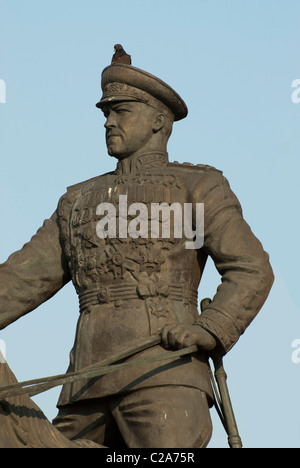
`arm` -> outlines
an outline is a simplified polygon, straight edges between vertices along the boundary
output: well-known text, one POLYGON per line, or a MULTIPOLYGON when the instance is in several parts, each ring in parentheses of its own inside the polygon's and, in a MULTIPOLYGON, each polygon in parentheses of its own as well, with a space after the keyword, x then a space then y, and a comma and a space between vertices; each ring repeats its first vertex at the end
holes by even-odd
POLYGON ((229 351, 257 314, 263 305, 268 295, 274 279, 268 255, 243 218, 240 204, 230 188, 226 179, 219 174, 214 174, 210 183, 206 190, 204 197, 200 195, 200 186, 195 192, 195 199, 204 200, 205 224, 204 250, 211 256, 220 275, 222 280, 212 301, 207 301, 200 316, 194 324, 185 328, 181 325, 163 332, 163 339, 166 344, 177 347, 189 346, 195 344, 209 352, 216 352, 223 355, 229 351))
POLYGON ((23 248, 10 256, 6 262, 0 265, 0 329, 4 328, 8 325, 29 312, 33 310, 53 296, 57 292, 70 280, 70 276, 66 260, 64 256, 60 241, 60 235, 56 211, 51 218, 45 221, 43 225, 29 243, 25 244, 23 248))

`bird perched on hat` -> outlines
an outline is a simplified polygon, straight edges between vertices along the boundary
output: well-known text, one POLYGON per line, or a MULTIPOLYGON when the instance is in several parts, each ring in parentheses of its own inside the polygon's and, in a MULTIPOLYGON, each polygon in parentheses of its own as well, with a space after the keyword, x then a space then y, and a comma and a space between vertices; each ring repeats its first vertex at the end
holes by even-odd
POLYGON ((122 64, 131 65, 131 57, 130 55, 126 53, 121 44, 116 44, 114 47, 115 52, 112 58, 112 64, 115 63, 122 64))

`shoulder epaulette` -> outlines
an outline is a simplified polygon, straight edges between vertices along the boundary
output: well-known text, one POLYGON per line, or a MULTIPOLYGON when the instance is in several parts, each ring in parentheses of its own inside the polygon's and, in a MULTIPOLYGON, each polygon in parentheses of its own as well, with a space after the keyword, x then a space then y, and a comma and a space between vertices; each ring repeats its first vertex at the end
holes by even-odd
POLYGON ((219 170, 212 166, 204 164, 195 164, 188 162, 179 163, 178 161, 174 161, 169 163, 169 166, 176 167, 184 168, 201 171, 202 172, 214 171, 218 173, 222 174, 222 171, 219 170))

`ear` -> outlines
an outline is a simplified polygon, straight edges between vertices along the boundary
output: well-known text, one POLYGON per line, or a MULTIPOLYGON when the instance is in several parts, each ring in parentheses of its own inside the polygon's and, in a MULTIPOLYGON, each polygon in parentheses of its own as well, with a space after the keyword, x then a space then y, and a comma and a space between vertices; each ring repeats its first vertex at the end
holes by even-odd
POLYGON ((164 127, 165 123, 165 119, 166 119, 165 115, 161 113, 157 113, 155 119, 153 126, 153 130, 155 134, 156 133, 162 129, 164 127))

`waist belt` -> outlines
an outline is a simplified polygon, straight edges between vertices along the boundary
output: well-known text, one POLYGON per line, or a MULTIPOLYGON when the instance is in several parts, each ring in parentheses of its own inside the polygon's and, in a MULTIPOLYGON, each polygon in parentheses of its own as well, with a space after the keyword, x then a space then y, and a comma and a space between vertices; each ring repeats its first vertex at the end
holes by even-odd
POLYGON ((190 304, 197 307, 197 301, 198 295, 196 291, 179 283, 169 283, 162 281, 161 282, 141 283, 136 284, 128 283, 122 283, 114 285, 108 285, 84 292, 79 295, 80 313, 86 310, 88 306, 93 306, 101 304, 105 304, 115 302, 115 306, 121 306, 121 301, 133 299, 146 299, 150 297, 155 297, 159 296, 174 300, 183 302, 188 305, 190 304))

